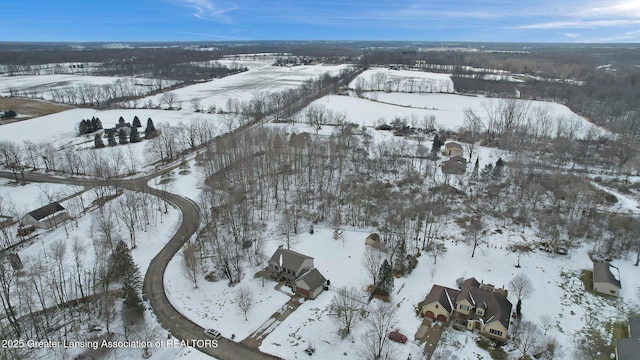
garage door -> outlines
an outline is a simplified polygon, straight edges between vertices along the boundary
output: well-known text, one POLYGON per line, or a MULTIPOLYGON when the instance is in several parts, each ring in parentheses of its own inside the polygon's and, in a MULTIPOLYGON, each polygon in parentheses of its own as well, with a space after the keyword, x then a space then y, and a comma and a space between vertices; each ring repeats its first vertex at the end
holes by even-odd
POLYGON ((440 313, 437 317, 437 320, 441 322, 446 322, 447 320, 446 316, 441 314, 440 313))
POLYGON ((435 317, 433 312, 432 311, 428 311, 425 313, 425 317, 429 318, 434 319, 434 317, 435 317))

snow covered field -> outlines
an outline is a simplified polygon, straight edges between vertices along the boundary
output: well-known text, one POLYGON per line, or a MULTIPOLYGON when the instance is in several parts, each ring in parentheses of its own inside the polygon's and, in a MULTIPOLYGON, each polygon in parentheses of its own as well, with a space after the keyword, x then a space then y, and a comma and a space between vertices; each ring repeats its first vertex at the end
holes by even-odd
POLYGON ((373 68, 367 70, 361 74, 349 84, 349 88, 364 91, 382 91, 408 93, 450 93, 454 92, 454 85, 450 74, 403 70, 393 70, 386 68, 373 68))
MULTIPOLYGON (((497 105, 499 99, 451 94, 425 94, 389 92, 369 92, 364 94, 366 99, 348 96, 329 95, 315 101, 311 105, 319 105, 333 111, 345 114, 348 121, 364 126, 375 126, 385 123, 389 124, 397 117, 407 119, 409 125, 420 126, 425 117, 435 116, 436 128, 443 130, 457 130, 464 125, 464 109, 471 109, 486 121, 486 114, 485 107, 497 105)), ((524 102, 533 112, 537 109, 548 109, 554 126, 576 124, 576 136, 583 136, 590 132, 597 134, 604 134, 608 132, 590 123, 561 104, 550 102, 523 100, 516 100, 524 102)), ((304 110, 299 116, 301 122, 304 115, 304 110)))
MULTIPOLYGON (((305 65, 289 67, 272 66, 272 62, 264 61, 257 64, 252 63, 249 71, 177 89, 173 91, 177 96, 177 102, 182 102, 182 108, 192 110, 189 102, 193 99, 198 99, 202 108, 206 110, 213 106, 217 109, 224 109, 228 99, 236 99, 241 102, 249 100, 254 96, 261 93, 267 94, 293 88, 300 85, 306 80, 318 78, 324 74, 335 75, 349 66, 345 65, 328 66, 322 65, 305 65)), ((151 102, 156 105, 162 105, 161 94, 143 98, 137 102, 140 106, 151 102)), ((240 63, 244 65, 245 61, 240 63)))
POLYGON ((157 87, 160 80, 164 87, 175 82, 172 81, 143 78, 100 76, 96 76, 72 74, 53 74, 51 75, 33 75, 11 76, 0 76, 0 95, 5 96, 9 96, 12 91, 20 94, 35 95, 46 100, 53 100, 52 92, 72 88, 81 88, 84 86, 99 86, 119 84, 129 87, 128 91, 138 94, 144 94, 157 87))

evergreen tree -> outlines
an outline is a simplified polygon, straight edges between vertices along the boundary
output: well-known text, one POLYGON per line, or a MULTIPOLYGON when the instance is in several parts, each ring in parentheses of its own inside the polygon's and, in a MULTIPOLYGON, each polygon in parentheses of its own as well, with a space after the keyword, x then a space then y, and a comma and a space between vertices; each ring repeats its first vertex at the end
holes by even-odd
POLYGON ((128 137, 124 129, 125 128, 120 128, 118 136, 119 136, 119 140, 118 138, 119 144, 123 145, 128 143, 128 137))
POLYGON ((498 178, 502 176, 504 165, 504 163, 502 159, 500 157, 496 162, 495 166, 494 167, 493 172, 492 174, 494 178, 498 178))
POLYGON ((145 137, 146 139, 150 139, 156 137, 157 135, 157 131, 154 126, 153 122, 151 118, 148 118, 147 123, 147 125, 145 129, 145 137))
POLYGON ((94 126, 94 131, 101 129, 103 129, 103 126, 100 119, 96 117, 95 119, 94 126))
POLYGON ((131 143, 135 143, 140 142, 140 138, 137 127, 133 126, 130 131, 129 142, 131 143))
POLYGON ((111 256, 108 276, 111 281, 122 281, 122 293, 123 303, 125 307, 125 318, 130 319, 139 319, 144 312, 144 308, 140 294, 141 282, 141 277, 140 272, 132 257, 129 249, 124 241, 120 241, 116 246, 111 256))
POLYGON ((79 134, 81 135, 89 133, 89 127, 86 120, 82 119, 79 125, 79 134))
POLYGON ((521 299, 518 299, 518 301, 516 307, 516 314, 519 319, 521 316, 521 308, 522 304, 521 299))
POLYGON ((437 154, 444 143, 439 137, 437 133, 434 137, 432 145, 431 151, 433 154, 437 154))
POLYGON ((122 126, 125 124, 125 119, 121 116, 122 117, 119 117, 118 123, 121 127, 122 126))
POLYGON ((111 146, 116 146, 117 144, 115 136, 115 131, 110 131, 108 134, 108 145, 111 146))
POLYGON ((494 167, 493 164, 489 163, 484 166, 481 172, 482 179, 485 180, 489 179, 493 175, 494 171, 494 167))
POLYGON ((472 179, 478 179, 479 175, 479 158, 477 158, 475 163, 472 175, 472 179))
POLYGON ((104 142, 103 142, 102 138, 99 134, 95 134, 94 138, 95 148, 104 148, 105 146, 104 142))
POLYGON ((394 285, 394 279, 392 271, 392 268, 387 259, 381 264, 378 275, 378 284, 376 285, 376 289, 387 295, 393 291, 394 285))
POLYGON ((134 116, 132 124, 133 127, 138 128, 142 126, 140 121, 138 117, 136 116, 134 116))
POLYGON ((141 318, 145 309, 140 293, 141 283, 141 277, 140 272, 137 266, 134 262, 129 252, 128 253, 128 264, 122 280, 122 291, 123 303, 128 314, 125 318, 141 318))

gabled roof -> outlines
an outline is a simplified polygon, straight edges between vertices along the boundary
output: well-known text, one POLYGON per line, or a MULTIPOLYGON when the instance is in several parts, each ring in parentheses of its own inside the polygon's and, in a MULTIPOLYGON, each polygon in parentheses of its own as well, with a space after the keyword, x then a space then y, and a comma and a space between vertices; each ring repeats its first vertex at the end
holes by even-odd
POLYGON ((460 291, 438 285, 433 285, 431 290, 422 304, 426 305, 437 302, 450 313, 455 309, 455 303, 453 302, 457 297, 460 291))
POLYGON ((456 299, 456 303, 457 303, 465 299, 470 303, 470 304, 475 305, 475 300, 469 293, 471 289, 480 287, 480 283, 474 278, 473 277, 464 281, 460 290, 459 294, 456 299))
POLYGON ((594 268, 593 269, 593 282, 605 282, 621 288, 621 284, 619 280, 613 274, 610 269, 611 265, 607 262, 601 262, 595 261, 593 264, 594 268))
POLYGON ((308 290, 312 290, 322 286, 326 283, 326 279, 315 267, 313 269, 306 271, 302 276, 298 277, 295 281, 296 286, 299 287, 304 288, 308 290))
POLYGON ((30 212, 28 214, 38 221, 59 211, 65 210, 65 208, 61 206, 58 202, 54 202, 37 209, 30 212))
POLYGON ((498 292, 482 289, 477 289, 475 288, 470 290, 469 294, 476 300, 478 305, 482 305, 481 307, 485 310, 484 315, 480 316, 474 313, 469 316, 470 319, 477 318, 481 318, 486 325, 494 321, 498 321, 507 329, 509 328, 509 324, 512 307, 511 302, 502 294, 498 292))
POLYGON ((486 324, 495 321, 499 321, 508 330, 512 306, 511 302, 506 298, 505 294, 498 291, 494 291, 493 287, 489 288, 481 288, 480 283, 473 277, 464 281, 460 292, 456 300, 456 303, 466 299, 474 307, 480 307, 485 310, 484 315, 480 316, 473 312, 469 314, 469 319, 481 319, 486 324))
POLYGON ((309 259, 313 260, 313 258, 299 253, 291 250, 282 248, 278 248, 271 257, 269 261, 270 264, 274 264, 289 269, 295 270, 299 270, 305 260, 309 259), (279 262, 282 261, 282 264, 279 262))
POLYGON ((459 143, 455 142, 449 142, 445 144, 445 148, 450 149, 462 149, 462 147, 459 143))

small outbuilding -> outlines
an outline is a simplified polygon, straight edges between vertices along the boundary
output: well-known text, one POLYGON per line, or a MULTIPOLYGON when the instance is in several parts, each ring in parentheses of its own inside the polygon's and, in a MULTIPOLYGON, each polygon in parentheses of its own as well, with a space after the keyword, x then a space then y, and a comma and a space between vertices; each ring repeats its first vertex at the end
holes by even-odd
POLYGON ((376 233, 370 233, 365 240, 365 244, 368 245, 376 247, 378 247, 380 243, 380 235, 376 233))
POLYGON ((449 142, 444 145, 443 153, 444 156, 453 157, 459 156, 463 156, 463 149, 462 145, 456 142, 449 142))
POLYGON ((70 218, 64 207, 56 201, 30 212, 25 215, 20 219, 20 223, 24 226, 28 225, 42 229, 48 229, 62 223, 70 218))
POLYGON ((620 276, 618 268, 612 265, 609 262, 593 261, 593 290, 599 293, 611 296, 619 296, 619 292, 621 288, 620 276), (615 275, 613 271, 617 272, 617 276, 615 275))

